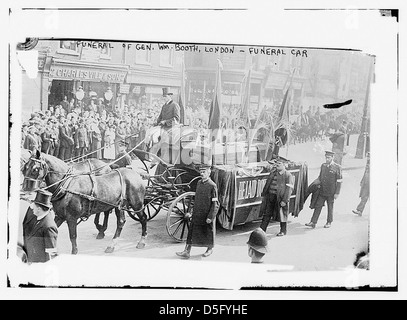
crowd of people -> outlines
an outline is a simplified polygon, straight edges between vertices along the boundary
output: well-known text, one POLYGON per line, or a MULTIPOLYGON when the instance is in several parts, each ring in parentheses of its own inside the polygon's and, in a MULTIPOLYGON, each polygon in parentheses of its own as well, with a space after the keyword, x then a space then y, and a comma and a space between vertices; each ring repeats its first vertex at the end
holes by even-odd
POLYGON ((145 148, 143 142, 147 129, 153 125, 160 111, 158 106, 133 105, 121 107, 107 108, 101 99, 92 99, 86 107, 70 107, 66 99, 56 106, 50 106, 46 111, 37 111, 31 114, 31 118, 22 124, 22 137, 21 146, 32 151, 35 149, 47 154, 55 156, 65 161, 85 157, 96 158, 104 160, 114 160, 119 152, 119 142, 125 142, 129 151, 136 146, 141 149, 145 148))
POLYGON ((337 111, 336 112, 330 111, 324 113, 320 112, 319 107, 315 112, 311 112, 311 108, 305 112, 300 114, 296 120, 291 123, 291 143, 293 144, 311 141, 321 140, 329 136, 338 132, 341 132, 348 135, 360 133, 362 116, 361 114, 354 112, 350 112, 343 114, 337 111))

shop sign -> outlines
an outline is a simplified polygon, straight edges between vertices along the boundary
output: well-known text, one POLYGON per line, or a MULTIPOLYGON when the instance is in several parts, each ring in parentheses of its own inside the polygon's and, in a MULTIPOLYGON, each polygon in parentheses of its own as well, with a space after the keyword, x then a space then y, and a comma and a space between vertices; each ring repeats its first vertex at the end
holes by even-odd
POLYGON ((56 65, 50 67, 50 78, 54 78, 62 80, 79 80, 83 81, 104 82, 121 83, 125 81, 126 71, 120 71, 101 69, 97 69, 83 68, 67 66, 54 66, 56 65))
POLYGON ((139 86, 134 86, 133 91, 132 89, 132 93, 133 93, 137 95, 139 95, 141 91, 141 87, 139 86))
POLYGON ((128 94, 130 90, 130 84, 120 84, 120 88, 119 93, 124 94, 128 94))

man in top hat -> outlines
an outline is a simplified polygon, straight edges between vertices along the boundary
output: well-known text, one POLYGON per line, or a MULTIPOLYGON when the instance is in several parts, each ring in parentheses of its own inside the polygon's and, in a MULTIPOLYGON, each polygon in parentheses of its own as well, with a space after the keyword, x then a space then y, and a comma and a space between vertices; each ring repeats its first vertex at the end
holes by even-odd
POLYGON ((211 169, 210 165, 203 164, 199 167, 199 171, 202 178, 198 183, 196 189, 193 211, 191 219, 191 223, 187 238, 187 242, 184 251, 175 253, 180 257, 188 259, 190 256, 191 246, 201 247, 206 247, 207 249, 203 256, 203 257, 207 257, 211 255, 213 251, 215 238, 215 231, 216 217, 219 206, 217 185, 210 178, 211 169))
POLYGON ((169 88, 163 88, 163 98, 165 102, 157 119, 157 125, 159 125, 163 127, 164 128, 170 128, 176 124, 178 124, 180 120, 180 107, 177 103, 172 100, 173 93, 170 92, 169 88))
POLYGON ((276 221, 280 222, 280 231, 276 236, 283 236, 287 234, 287 224, 290 198, 294 187, 294 179, 291 173, 285 169, 285 163, 280 159, 278 157, 275 163, 276 167, 272 169, 261 194, 263 198, 260 210, 261 210, 263 218, 260 227, 262 230, 266 232, 270 220, 276 221))
POLYGON ((57 242, 58 230, 53 215, 51 212, 52 205, 51 201, 52 193, 42 189, 37 191, 36 196, 27 213, 23 222, 23 229, 24 245, 27 256, 27 263, 41 263, 46 262, 57 255, 57 242))
POLYGON ((268 241, 266 235, 266 233, 260 228, 256 228, 250 235, 249 239, 247 243, 248 247, 248 255, 251 259, 251 263, 263 263, 262 259, 264 256, 268 251, 268 241))
POLYGON ((316 183, 319 184, 319 193, 314 206, 315 207, 311 222, 305 225, 315 229, 322 209, 326 201, 328 207, 327 222, 324 227, 327 228, 331 227, 331 223, 333 222, 333 211, 334 201, 339 195, 341 187, 342 181, 342 171, 341 166, 334 162, 334 152, 330 151, 325 151, 325 157, 326 161, 321 166, 320 173, 316 183))
POLYGON ((163 88, 163 98, 165 102, 157 119, 156 123, 162 128, 161 133, 161 138, 160 142, 161 146, 161 158, 165 161, 169 163, 173 163, 172 160, 177 158, 177 147, 175 150, 174 145, 175 147, 173 136, 178 135, 174 132, 174 128, 179 124, 180 120, 180 107, 177 103, 172 100, 172 94, 168 88, 163 88))

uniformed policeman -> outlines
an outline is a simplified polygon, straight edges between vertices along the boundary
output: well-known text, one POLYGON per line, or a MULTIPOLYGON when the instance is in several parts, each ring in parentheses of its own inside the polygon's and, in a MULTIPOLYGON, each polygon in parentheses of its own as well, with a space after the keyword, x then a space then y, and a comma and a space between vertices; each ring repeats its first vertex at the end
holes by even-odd
POLYGON ((315 203, 315 207, 311 222, 306 224, 307 227, 315 228, 322 209, 326 201, 328 209, 327 222, 324 226, 324 228, 330 228, 333 221, 333 209, 334 201, 338 196, 340 192, 342 181, 342 171, 341 166, 333 161, 334 156, 334 152, 330 151, 326 151, 325 156, 326 162, 321 165, 321 168, 317 183, 319 183, 320 188, 318 197, 315 203))
POLYGON ((266 233, 260 228, 256 228, 250 235, 249 239, 247 243, 248 247, 248 254, 251 259, 251 263, 263 263, 262 259, 264 255, 268 252, 268 241, 266 235, 266 233))

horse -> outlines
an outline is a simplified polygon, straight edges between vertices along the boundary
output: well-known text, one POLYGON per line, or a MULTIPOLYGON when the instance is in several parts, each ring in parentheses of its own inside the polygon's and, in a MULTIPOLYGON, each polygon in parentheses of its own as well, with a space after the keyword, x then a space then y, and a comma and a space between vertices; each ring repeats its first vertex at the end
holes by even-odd
MULTIPOLYGON (((95 158, 90 158, 92 159, 87 159, 81 162, 68 163, 72 168, 72 173, 75 174, 81 173, 86 174, 90 174, 101 175, 107 173, 111 171, 111 167, 103 161, 95 158)), ((96 227, 99 232, 96 239, 103 239, 108 225, 108 219, 110 212, 104 212, 104 220, 101 226, 99 222, 101 213, 96 213, 95 216, 94 223, 96 227)), ((28 161, 32 155, 32 151, 26 149, 22 149, 20 159, 20 170, 22 171, 25 165, 28 161)))
POLYGON ((24 167, 24 175, 25 179, 45 181, 48 190, 53 193, 51 200, 55 214, 55 221, 58 227, 65 221, 67 222, 72 249, 72 254, 78 254, 77 237, 77 220, 86 219, 93 214, 110 211, 114 208, 117 218, 117 227, 111 245, 106 248, 105 253, 113 252, 126 220, 123 210, 130 207, 137 215, 142 226, 142 236, 136 248, 145 248, 145 241, 147 234, 147 217, 144 211, 145 186, 139 174, 134 170, 127 168, 119 168, 103 175, 81 174, 72 174, 70 166, 63 161, 53 156, 35 151, 24 167))

